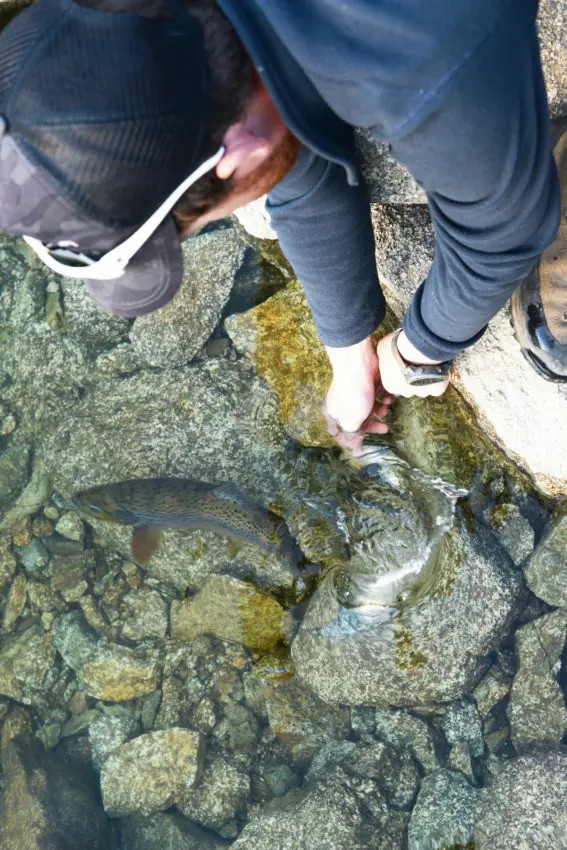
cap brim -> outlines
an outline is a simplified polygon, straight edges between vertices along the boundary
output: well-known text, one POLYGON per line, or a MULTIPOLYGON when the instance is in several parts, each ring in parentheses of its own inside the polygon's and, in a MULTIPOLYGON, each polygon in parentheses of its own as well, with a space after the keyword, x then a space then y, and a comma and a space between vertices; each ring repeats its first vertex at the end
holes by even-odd
POLYGON ((156 231, 153 236, 130 261, 123 275, 115 279, 103 281, 84 279, 85 287, 97 304, 106 312, 125 317, 137 317, 145 315, 162 307, 174 297, 180 287, 183 275, 183 259, 180 238, 172 218, 170 216, 156 231))

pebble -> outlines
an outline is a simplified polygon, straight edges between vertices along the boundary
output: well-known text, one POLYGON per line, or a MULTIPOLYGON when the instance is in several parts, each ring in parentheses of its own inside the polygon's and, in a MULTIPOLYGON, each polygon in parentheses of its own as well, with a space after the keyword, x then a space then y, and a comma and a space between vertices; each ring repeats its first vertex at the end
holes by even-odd
POLYGON ((6 601, 3 616, 2 630, 9 633, 24 610, 27 598, 27 583, 24 575, 20 573, 13 579, 6 601))
POLYGON ((83 522, 77 513, 73 512, 68 512, 63 514, 57 522, 55 528, 57 533, 69 540, 81 543, 83 542, 85 530, 83 522))
POLYGON ((18 551, 18 555, 28 575, 34 575, 42 572, 48 566, 50 559, 50 554, 46 547, 39 539, 35 538, 26 545, 23 545, 18 551))

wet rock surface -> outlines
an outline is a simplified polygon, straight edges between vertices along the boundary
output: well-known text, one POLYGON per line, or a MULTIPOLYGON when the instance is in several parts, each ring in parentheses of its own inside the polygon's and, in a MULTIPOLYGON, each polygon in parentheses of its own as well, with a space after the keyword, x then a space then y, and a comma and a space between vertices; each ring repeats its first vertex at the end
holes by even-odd
POLYGON ((106 812, 116 817, 138 813, 148 815, 167 808, 176 803, 198 780, 202 766, 202 740, 198 733, 179 728, 171 728, 164 731, 151 732, 133 739, 114 750, 105 761, 101 774, 101 791, 106 812))
POLYGON ((448 771, 437 771, 424 778, 411 818, 408 829, 408 850, 444 850, 455 845, 467 845, 472 841, 474 828, 473 809, 476 797, 478 793, 462 775, 448 771))
POLYGON ((182 244, 184 264, 184 275, 180 289, 174 300, 159 310, 135 321, 130 338, 135 353, 143 364, 160 368, 169 368, 190 362, 205 343, 217 325, 224 307, 229 298, 235 276, 244 258, 245 248, 233 229, 227 228, 187 239, 182 244))
MULTIPOLYGON (((540 504, 515 467, 479 434, 455 391, 439 402, 398 402, 392 415, 392 437, 373 448, 370 461, 355 466, 333 449, 318 412, 330 373, 301 291, 276 246, 242 238, 240 229, 227 224, 188 243, 185 287, 169 308, 136 322, 104 316, 86 297, 82 284, 47 276, 20 241, 2 237, 0 296, 0 717, 2 728, 4 811, 1 827, 20 850, 24 828, 42 850, 63 846, 59 830, 67 830, 76 846, 122 850, 250 848, 388 850, 452 846, 558 848, 567 832, 563 819, 564 642, 562 518, 557 513, 539 543, 549 505, 540 504), (293 575, 282 561, 247 543, 238 551, 211 530, 168 530, 147 566, 133 561, 128 528, 79 517, 68 497, 87 486, 143 476, 174 476, 236 483, 250 497, 282 516, 320 576, 293 575), (411 564, 418 582, 402 583, 386 601, 368 596, 378 578, 411 564), (429 475, 470 490, 453 522, 451 496, 401 462, 398 454, 429 475), (514 757, 542 739, 556 747, 551 754, 514 757), (435 529, 442 540, 438 559, 429 560, 435 529), (526 608, 521 566, 534 593, 526 608), (35 787, 22 777, 33 763, 35 787)), ((560 493, 564 477, 560 463, 545 464, 549 449, 527 432, 536 420, 562 444, 552 421, 562 390, 531 384, 499 319, 479 345, 478 369, 470 352, 456 379, 485 426, 541 486, 560 493), (522 406, 538 396, 538 417, 522 406), (495 360, 510 371, 492 375, 495 360)), ((401 313, 430 263, 432 241, 423 196, 408 175, 381 151, 362 150, 375 199, 392 205, 375 208, 378 265, 393 309, 401 313)), ((543 52, 555 110, 561 108, 563 3, 543 2, 541 32, 558 36, 543 52)))
POLYGON ((475 807, 475 846, 480 850, 508 850, 512 847, 522 850, 545 850, 552 847, 560 848, 564 846, 567 833, 567 817, 564 802, 567 791, 567 755, 564 749, 544 750, 510 761, 497 776, 491 786, 481 791, 475 807))
POLYGON ((561 663, 567 628, 567 611, 559 609, 525 625, 516 634, 516 649, 518 661, 518 669, 512 685, 507 712, 511 727, 511 737, 517 751, 521 752, 535 744, 560 745, 567 730, 567 710, 564 693, 559 681, 561 663))
POLYGON ((112 850, 118 846, 114 843, 114 827, 102 810, 95 773, 87 767, 79 768, 58 755, 46 753, 42 745, 23 734, 2 746, 2 769, 4 788, 0 816, 0 843, 4 850, 58 850, 65 847, 88 847, 94 850, 112 850))
POLYGON ((521 604, 522 584, 520 576, 510 568, 489 535, 470 536, 463 525, 460 539, 452 536, 440 556, 444 563, 437 566, 439 584, 437 593, 433 592, 419 604, 395 617, 392 624, 365 622, 356 630, 349 623, 347 610, 341 623, 341 609, 328 584, 319 586, 291 649, 298 672, 325 701, 352 704, 419 706, 425 702, 446 701, 460 696, 474 685, 484 670, 486 655, 506 632, 521 604), (443 647, 443 651, 428 655, 427 647, 443 647), (378 663, 382 672, 381 676, 374 675, 378 663))

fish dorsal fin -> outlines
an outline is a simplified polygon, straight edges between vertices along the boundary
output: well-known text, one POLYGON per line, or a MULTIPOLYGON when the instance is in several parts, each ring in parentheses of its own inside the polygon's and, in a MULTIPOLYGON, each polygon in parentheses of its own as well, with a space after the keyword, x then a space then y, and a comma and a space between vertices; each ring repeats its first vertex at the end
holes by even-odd
POLYGON ((131 549, 134 559, 138 564, 146 565, 159 546, 161 539, 161 531, 157 526, 139 525, 134 528, 131 541, 131 549))

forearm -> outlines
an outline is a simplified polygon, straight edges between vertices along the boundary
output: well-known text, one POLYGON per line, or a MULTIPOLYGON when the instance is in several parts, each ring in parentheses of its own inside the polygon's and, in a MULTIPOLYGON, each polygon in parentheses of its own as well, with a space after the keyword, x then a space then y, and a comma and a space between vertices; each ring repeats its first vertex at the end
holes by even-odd
POLYGON ((320 338, 325 345, 336 348, 352 346, 368 337, 379 325, 385 316, 385 303, 378 281, 375 263, 373 238, 367 197, 364 187, 348 187, 343 170, 304 152, 302 166, 309 170, 309 180, 303 180, 301 173, 294 175, 296 182, 286 180, 270 194, 267 207, 282 248, 304 288, 320 338))

